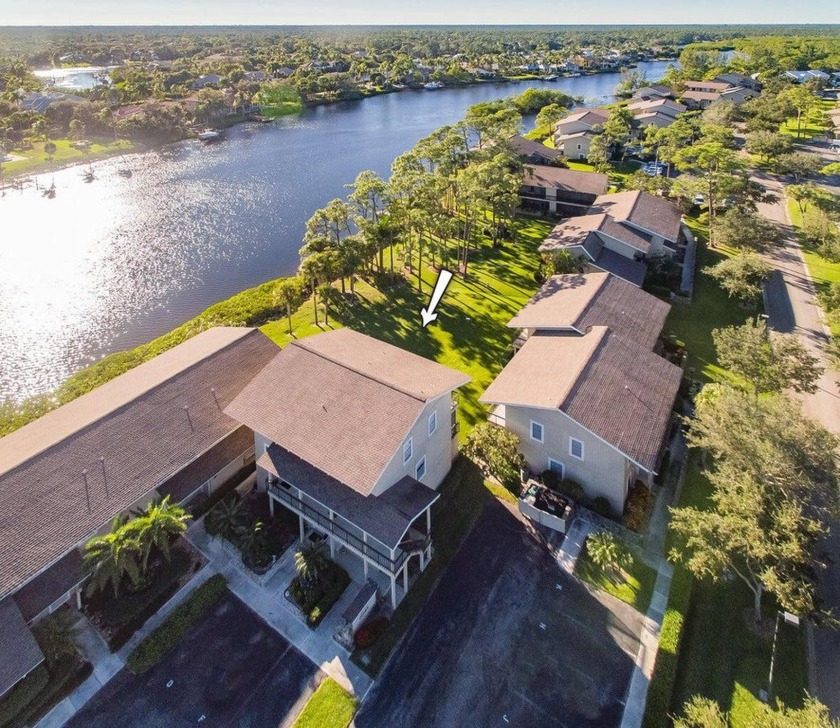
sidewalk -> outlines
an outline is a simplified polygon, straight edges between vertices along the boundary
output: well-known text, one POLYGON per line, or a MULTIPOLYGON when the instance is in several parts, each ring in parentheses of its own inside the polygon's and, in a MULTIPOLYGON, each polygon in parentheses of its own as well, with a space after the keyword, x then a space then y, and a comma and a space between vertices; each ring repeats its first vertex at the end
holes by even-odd
POLYGON ((234 594, 323 671, 346 689, 362 699, 373 684, 373 680, 349 659, 349 654, 332 637, 344 610, 354 598, 358 584, 351 584, 317 629, 313 630, 306 625, 301 614, 285 597, 285 591, 294 573, 294 546, 289 547, 282 556, 274 572, 264 585, 260 585, 246 573, 239 557, 224 549, 219 541, 208 536, 204 530, 203 522, 191 524, 186 537, 208 560, 209 564, 228 579, 229 588, 234 594))

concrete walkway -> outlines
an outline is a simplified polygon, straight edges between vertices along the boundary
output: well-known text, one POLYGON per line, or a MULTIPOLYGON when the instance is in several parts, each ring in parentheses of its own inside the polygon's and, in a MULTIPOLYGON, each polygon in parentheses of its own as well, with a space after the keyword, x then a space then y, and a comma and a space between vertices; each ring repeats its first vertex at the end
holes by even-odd
POLYGON ((358 585, 354 583, 350 585, 318 628, 313 630, 307 626, 299 610, 287 600, 284 594, 294 573, 294 545, 287 549, 265 583, 261 584, 247 573, 239 557, 223 547, 222 542, 207 535, 201 522, 192 525, 187 532, 187 538, 207 559, 214 569, 226 576, 232 592, 325 673, 360 699, 364 697, 374 681, 349 659, 349 654, 332 637, 342 618, 342 613, 354 598, 358 585))
POLYGON ((152 617, 143 626, 117 653, 111 653, 103 639, 84 616, 80 615, 78 625, 81 631, 77 641, 93 668, 92 674, 67 697, 60 702, 43 718, 36 724, 34 728, 60 728, 71 718, 108 682, 123 668, 127 657, 137 644, 164 621, 178 605, 182 603, 194 590, 217 572, 210 564, 202 569, 186 584, 152 617))
POLYGON ((581 518, 576 518, 572 523, 569 530, 556 554, 556 560, 561 569, 566 572, 569 576, 573 576, 577 560, 588 535, 595 530, 594 526, 587 521, 581 518))

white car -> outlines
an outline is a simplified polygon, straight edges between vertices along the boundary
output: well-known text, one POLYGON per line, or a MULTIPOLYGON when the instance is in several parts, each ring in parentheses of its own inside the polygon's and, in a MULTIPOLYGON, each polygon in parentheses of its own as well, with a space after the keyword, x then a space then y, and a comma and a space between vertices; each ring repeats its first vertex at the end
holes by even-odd
POLYGON ((700 194, 696 194, 693 199, 694 204, 698 205, 702 205, 705 203, 705 199, 704 195, 700 194))

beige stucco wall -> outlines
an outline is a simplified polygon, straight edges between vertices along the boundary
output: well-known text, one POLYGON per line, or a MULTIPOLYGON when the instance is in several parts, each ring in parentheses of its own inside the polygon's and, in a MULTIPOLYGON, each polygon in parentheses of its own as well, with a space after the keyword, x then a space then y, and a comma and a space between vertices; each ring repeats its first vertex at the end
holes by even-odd
POLYGON ((520 437, 520 448, 531 470, 538 473, 549 468, 549 457, 564 464, 566 476, 580 483, 589 498, 602 496, 608 499, 616 513, 622 513, 627 492, 627 484, 636 468, 621 454, 559 411, 506 405, 505 409, 506 427, 520 437), (570 454, 570 436, 580 440, 584 443, 584 460, 579 460, 570 454), (532 419, 544 427, 544 444, 533 440, 530 432, 532 419))

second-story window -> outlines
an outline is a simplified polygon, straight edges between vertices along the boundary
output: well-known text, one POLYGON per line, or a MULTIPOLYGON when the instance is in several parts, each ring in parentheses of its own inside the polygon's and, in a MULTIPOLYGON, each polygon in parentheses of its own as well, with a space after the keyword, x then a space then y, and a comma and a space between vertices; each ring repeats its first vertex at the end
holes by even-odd
POLYGON ((542 424, 535 421, 530 421, 530 434, 532 439, 543 444, 544 440, 544 428, 542 424))
POLYGON ((570 436, 569 443, 569 450, 571 455, 577 459, 584 460, 584 443, 580 440, 570 436))
POLYGON ((416 480, 421 481, 426 473, 426 460, 425 456, 421 458, 416 467, 415 476, 416 480))
POLYGON ((403 446, 403 456, 404 464, 406 464, 412 459, 413 455, 413 441, 411 436, 405 442, 403 446))
POLYGON ((435 432, 437 428, 437 414, 435 410, 429 415, 428 422, 428 436, 432 436, 435 432))

